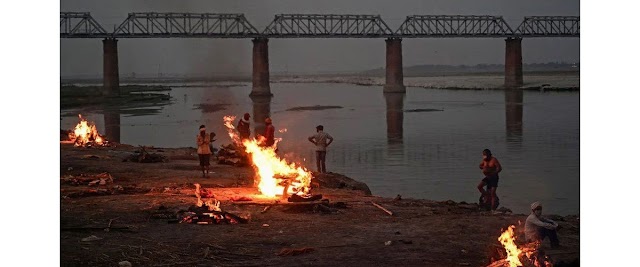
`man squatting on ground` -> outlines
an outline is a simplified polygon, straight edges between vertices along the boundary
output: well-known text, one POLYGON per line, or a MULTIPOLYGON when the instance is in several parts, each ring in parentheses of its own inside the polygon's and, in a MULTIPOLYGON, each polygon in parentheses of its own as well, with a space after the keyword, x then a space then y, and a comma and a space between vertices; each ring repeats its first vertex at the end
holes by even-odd
POLYGON ((528 242, 532 242, 536 241, 541 242, 548 236, 550 240, 551 246, 553 248, 560 248, 559 241, 557 235, 557 229, 559 229, 559 225, 555 222, 549 219, 542 217, 542 207, 539 202, 535 202, 531 204, 531 214, 527 217, 525 225, 525 237, 528 242))
POLYGON ((327 133, 323 131, 323 126, 319 124, 316 128, 317 133, 314 135, 309 137, 308 140, 313 143, 316 147, 316 163, 318 172, 322 173, 326 173, 325 158, 326 160, 326 148, 333 142, 333 138, 327 133))

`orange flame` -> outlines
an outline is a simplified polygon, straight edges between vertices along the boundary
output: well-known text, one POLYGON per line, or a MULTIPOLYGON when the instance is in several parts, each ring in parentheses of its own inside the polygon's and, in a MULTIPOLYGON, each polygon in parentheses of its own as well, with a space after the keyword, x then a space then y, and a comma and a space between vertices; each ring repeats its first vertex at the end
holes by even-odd
POLYGON ((89 123, 79 114, 80 121, 75 127, 73 132, 69 134, 70 140, 74 140, 74 146, 85 146, 92 142, 99 145, 102 145, 105 139, 99 135, 95 125, 93 123, 89 123))
POLYGON ((277 141, 281 141, 281 137, 276 139, 276 143, 272 146, 263 146, 264 137, 257 139, 253 138, 242 140, 241 141, 232 123, 235 119, 235 116, 224 116, 224 123, 228 130, 229 135, 236 145, 245 147, 245 151, 251 155, 253 164, 255 166, 259 181, 257 181, 259 191, 266 196, 272 198, 286 194, 308 194, 310 190, 311 177, 311 172, 295 163, 289 163, 284 159, 280 158, 275 152, 277 145, 277 141))
POLYGON ((220 201, 219 201, 215 199, 210 199, 205 202, 202 201, 200 191, 201 187, 199 183, 195 183, 194 185, 196 186, 195 193, 197 200, 196 204, 198 207, 202 207, 202 205, 206 205, 210 211, 221 211, 220 206, 220 201))
POLYGON ((547 259, 546 257, 542 258, 538 258, 537 253, 540 246, 540 242, 533 242, 520 247, 515 244, 515 237, 514 233, 515 225, 510 225, 507 230, 502 233, 498 239, 502 244, 507 252, 507 256, 506 261, 510 267, 523 266, 522 262, 520 260, 520 256, 524 254, 529 261, 536 267, 546 267, 553 266, 547 259))
POLYGON ((196 194, 197 200, 196 204, 199 208, 200 207, 204 204, 202 200, 201 201, 200 188, 200 184, 197 183, 193 185, 197 186, 196 187, 195 192, 195 196, 196 194))
POLYGON ((507 253, 507 260, 510 267, 523 266, 518 257, 522 251, 515 244, 514 232, 515 226, 511 224, 508 229, 503 232, 498 239, 504 247, 507 253))

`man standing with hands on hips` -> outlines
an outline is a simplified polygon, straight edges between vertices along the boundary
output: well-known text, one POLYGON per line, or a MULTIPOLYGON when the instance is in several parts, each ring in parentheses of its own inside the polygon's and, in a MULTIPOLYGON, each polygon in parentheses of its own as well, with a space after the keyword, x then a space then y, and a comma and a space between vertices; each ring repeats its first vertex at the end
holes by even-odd
POLYGON ((316 146, 316 161, 317 169, 319 173, 326 173, 325 158, 326 160, 326 148, 333 142, 333 138, 327 133, 323 131, 323 126, 319 124, 316 128, 317 133, 314 135, 309 137, 308 140, 316 146))

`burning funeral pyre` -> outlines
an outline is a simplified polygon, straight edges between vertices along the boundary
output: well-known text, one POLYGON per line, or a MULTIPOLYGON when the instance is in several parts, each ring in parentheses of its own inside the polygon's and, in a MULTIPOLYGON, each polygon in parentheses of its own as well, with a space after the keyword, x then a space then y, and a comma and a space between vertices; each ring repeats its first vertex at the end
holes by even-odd
POLYGON ((506 258, 494 262, 486 267, 515 267, 519 266, 532 267, 552 267, 553 265, 545 255, 541 248, 541 244, 538 242, 533 242, 518 246, 515 242, 516 239, 514 234, 515 226, 511 225, 502 233, 498 239, 506 251, 506 258))
POLYGON ((284 159, 280 158, 276 153, 276 145, 281 139, 276 140, 276 143, 272 146, 265 146, 263 138, 253 138, 241 140, 233 124, 236 116, 224 116, 224 123, 228 130, 229 135, 237 147, 244 148, 245 152, 249 154, 258 179, 256 183, 261 194, 272 199, 278 196, 286 197, 290 195, 307 196, 310 192, 310 187, 312 176, 311 172, 295 163, 289 163, 284 159))
POLYGON ((247 223, 249 219, 227 212, 221 210, 219 201, 214 198, 203 202, 201 195, 202 190, 201 189, 200 184, 195 184, 196 188, 195 193, 197 200, 196 205, 189 208, 188 211, 181 214, 180 219, 176 222, 183 223, 206 224, 230 224, 247 223))
POLYGON ((80 121, 73 130, 69 132, 68 136, 70 140, 74 143, 74 146, 81 147, 100 146, 104 146, 108 144, 104 137, 100 136, 96 128, 95 124, 88 122, 79 114, 80 121))

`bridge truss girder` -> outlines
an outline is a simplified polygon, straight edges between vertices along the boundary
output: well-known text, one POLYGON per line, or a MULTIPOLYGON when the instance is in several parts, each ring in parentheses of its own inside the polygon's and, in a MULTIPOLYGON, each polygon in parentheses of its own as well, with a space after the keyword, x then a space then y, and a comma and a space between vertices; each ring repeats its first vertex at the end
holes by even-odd
POLYGON ((529 17, 525 17, 522 23, 518 27, 515 32, 515 34, 523 37, 579 37, 580 20, 580 16, 533 16, 529 17))
POLYGON ((108 33, 88 12, 60 12, 60 38, 234 38, 441 38, 456 37, 497 38, 512 37, 516 38, 529 37, 579 37, 579 16, 540 16, 526 17, 515 31, 500 16, 476 16, 420 15, 408 16, 397 31, 393 32, 379 15, 339 15, 325 14, 321 15, 287 14, 276 15, 274 20, 261 33, 241 14, 187 13, 131 13, 112 33, 108 33))
POLYGON ((275 16, 274 20, 268 25, 262 33, 266 38, 299 38, 303 37, 310 38, 375 38, 394 37, 392 31, 379 15, 343 15, 321 14, 281 14, 275 16))
POLYGON ((507 37, 513 34, 513 31, 503 18, 499 16, 454 15, 415 15, 408 16, 395 33, 402 38, 429 38, 458 37, 469 38, 474 37, 478 38, 495 37, 507 37))
POLYGON ((123 38, 221 38, 250 38, 259 37, 259 32, 244 16, 244 14, 225 14, 203 13, 152 13, 129 13, 128 17, 114 31, 114 37, 123 38))
POLYGON ((100 38, 109 37, 110 35, 88 12, 60 12, 60 38, 100 38))

